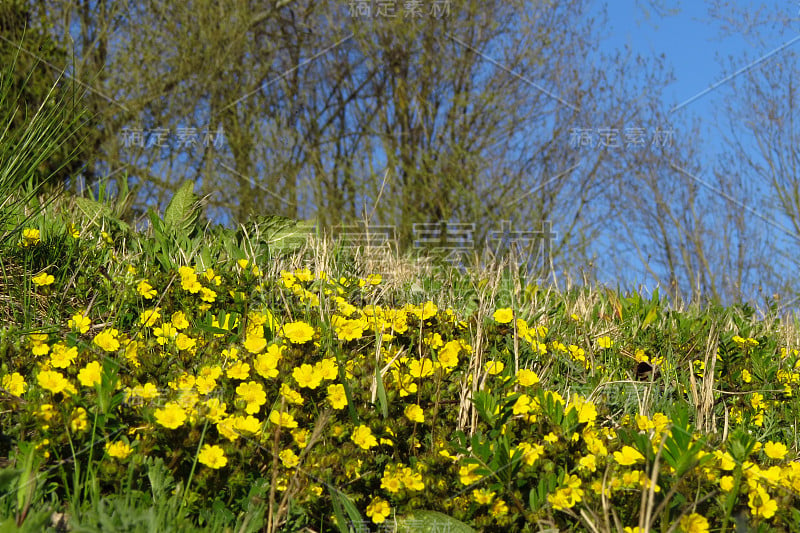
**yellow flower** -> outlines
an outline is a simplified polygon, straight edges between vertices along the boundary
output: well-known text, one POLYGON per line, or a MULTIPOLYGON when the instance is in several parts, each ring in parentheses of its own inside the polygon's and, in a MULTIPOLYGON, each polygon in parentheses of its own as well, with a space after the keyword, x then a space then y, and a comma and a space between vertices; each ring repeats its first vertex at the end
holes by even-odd
POLYGON ((724 476, 719 479, 719 485, 722 490, 727 493, 731 492, 734 488, 734 478, 731 476, 724 476))
POLYGON ((109 456, 119 459, 126 459, 133 451, 131 446, 123 441, 112 442, 107 442, 105 446, 106 451, 109 456))
POLYGON ((117 340, 118 330, 115 329, 105 330, 97 334, 92 342, 107 352, 113 352, 119 349, 120 345, 119 341, 117 340))
POLYGON ((51 365, 56 368, 68 368, 72 365, 78 354, 77 346, 69 348, 61 343, 57 343, 52 348, 50 359, 51 365))
POLYGON ((158 424, 170 429, 175 429, 181 426, 187 418, 184 409, 176 402, 168 402, 163 409, 157 409, 155 412, 155 418, 158 424))
POLYGON ((355 428, 351 436, 351 440, 363 449, 367 450, 378 445, 377 441, 369 427, 362 424, 355 428))
POLYGON ((617 463, 623 466, 629 466, 634 464, 640 461, 644 460, 644 456, 637 450, 630 446, 624 446, 621 451, 614 452, 614 457, 617 463))
POLYGON ((482 475, 475 473, 475 470, 480 466, 477 464, 468 464, 460 467, 459 474, 460 482, 464 485, 468 486, 474 483, 482 478, 482 475))
POLYGON ((77 407, 72 411, 70 418, 70 427, 73 432, 79 432, 85 430, 88 424, 87 415, 86 410, 82 407, 77 407))
POLYGON ((253 333, 248 333, 245 339, 244 346, 247 351, 251 353, 256 354, 262 351, 266 347, 267 343, 266 339, 262 335, 253 333))
POLYGON ((54 281, 54 276, 51 275, 45 272, 43 272, 31 278, 32 282, 38 286, 44 286, 52 284, 54 281))
POLYGON ((0 386, 11 394, 19 397, 25 392, 27 385, 22 375, 16 372, 3 376, 0 382, 0 386))
POLYGON ((100 363, 96 361, 92 361, 79 371, 78 376, 78 380, 83 387, 93 387, 101 382, 102 370, 100 363))
POLYGON ((228 378, 239 380, 246 380, 249 376, 250 368, 249 364, 242 361, 237 361, 227 369, 226 374, 228 378))
POLYGON ((87 317, 80 313, 75 313, 72 317, 68 322, 68 326, 72 329, 78 330, 81 334, 85 334, 89 329, 91 325, 91 320, 87 317))
POLYGON ((154 307, 156 308, 146 310, 142 312, 139 320, 141 324, 148 327, 152 327, 161 317, 160 311, 161 307, 154 307))
POLYGON ((508 507, 506 503, 501 499, 497 499, 493 504, 490 511, 493 517, 498 518, 497 517, 506 515, 508 512, 508 507))
POLYGON ((236 416, 234 423, 234 428, 243 434, 259 434, 261 431, 262 424, 260 420, 253 416, 247 415, 249 416, 236 416))
POLYGON ((696 513, 691 514, 682 517, 679 524, 680 530, 685 533, 707 533, 709 530, 709 525, 706 518, 696 513))
POLYGON ((386 501, 379 497, 375 497, 368 506, 366 512, 367 516, 371 518, 375 524, 383 523, 391 511, 391 507, 386 501))
POLYGON ((290 429, 298 427, 298 425, 291 414, 285 412, 271 411, 269 418, 270 422, 290 429))
POLYGON ((491 503, 496 493, 487 489, 474 489, 472 495, 473 493, 473 500, 480 505, 488 504, 491 503))
POLYGON ((69 386, 69 381, 60 373, 56 371, 44 370, 37 375, 37 381, 42 388, 56 394, 65 391, 69 386))
POLYGON ((760 485, 757 488, 749 493, 748 500, 748 505, 750 508, 752 513, 757 517, 772 518, 777 510, 777 503, 760 485))
POLYGON ((500 308, 495 311, 493 317, 496 322, 503 324, 509 323, 513 320, 514 316, 513 310, 510 308, 500 308))
POLYGON ((283 336, 293 343, 298 344, 302 344, 308 342, 313 338, 315 331, 313 327, 306 323, 301 321, 286 324, 283 329, 283 336))
POLYGON ((537 374, 533 371, 528 369, 520 369, 517 374, 517 379, 520 385, 525 386, 530 386, 535 384, 539 382, 539 378, 537 374))
POLYGON ((287 449, 279 452, 279 457, 286 468, 293 468, 299 464, 299 457, 291 449, 287 449))
POLYGON ((410 404, 405 408, 404 413, 406 417, 410 420, 414 422, 420 423, 424 422, 424 414, 422 409, 419 405, 415 404, 410 404))
POLYGON ((319 386, 322 380, 322 376, 320 374, 315 368, 308 364, 302 364, 302 365, 293 369, 292 376, 300 387, 315 389, 319 386))
POLYGON ((415 359, 409 362, 409 374, 414 378, 423 378, 432 375, 434 371, 434 365, 432 360, 428 358, 423 358, 421 359, 415 359))
POLYGON ((177 311, 171 315, 170 321, 175 328, 179 330, 182 330, 186 328, 190 325, 186 316, 183 311, 177 311))
POLYGON ((25 228, 22 233, 23 239, 20 243, 21 246, 26 247, 35 245, 40 242, 40 230, 33 228, 25 228))
POLYGON ((434 371, 434 365, 432 360, 428 358, 423 358, 421 359, 415 359, 409 362, 409 374, 414 378, 423 378, 432 375, 434 371))
POLYGON ((198 456, 198 461, 212 469, 218 469, 224 467, 227 463, 227 457, 226 457, 223 449, 217 445, 204 444, 198 456))
POLYGON ((237 395, 247 404, 245 411, 249 414, 254 414, 258 412, 262 404, 266 403, 266 395, 261 384, 254 381, 251 381, 247 383, 241 383, 236 390, 237 395))
POLYGON ((326 358, 314 364, 314 370, 322 379, 331 380, 338 378, 338 367, 335 358, 326 358))
POLYGON ((781 460, 787 455, 788 451, 787 447, 783 443, 770 441, 764 445, 764 451, 767 456, 772 459, 781 460))
POLYGON ((345 320, 337 325, 336 329, 337 337, 340 340, 349 341, 359 339, 363 336, 364 323, 360 320, 345 320))
POLYGON ((596 472, 596 457, 594 454, 590 454, 583 457, 579 460, 579 463, 582 468, 591 472, 596 472))
POLYGON ((139 281, 137 285, 137 291, 143 298, 148 299, 153 299, 157 295, 157 291, 152 287, 146 279, 144 279, 139 281))
POLYGON ((515 403, 512 408, 513 415, 517 415, 526 414, 533 408, 532 400, 529 396, 525 394, 521 394, 517 399, 515 403))
POLYGON ((484 369, 488 374, 492 375, 496 375, 502 372, 504 368, 504 363, 501 361, 487 361, 484 365, 484 369))
POLYGON ((327 390, 328 394, 328 400, 333 408, 339 410, 344 408, 347 404, 347 400, 344 387, 342 384, 333 384, 328 386, 327 390))
POLYGON ((598 346, 603 349, 605 349, 609 348, 613 346, 613 342, 611 338, 607 336, 604 336, 597 339, 598 346))
POLYGON ((523 460, 527 465, 532 466, 544 453, 544 446, 540 444, 531 444, 526 442, 522 442, 515 448, 523 452, 523 460))

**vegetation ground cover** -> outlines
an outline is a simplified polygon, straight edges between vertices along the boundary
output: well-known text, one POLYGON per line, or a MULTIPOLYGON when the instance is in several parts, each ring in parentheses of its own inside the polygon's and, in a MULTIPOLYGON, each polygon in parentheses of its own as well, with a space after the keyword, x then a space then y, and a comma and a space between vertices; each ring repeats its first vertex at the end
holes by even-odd
POLYGON ((506 262, 468 272, 443 264, 378 275, 340 248, 321 242, 281 249, 278 237, 220 230, 209 239, 202 228, 169 229, 187 216, 156 217, 149 233, 125 232, 109 219, 61 204, 47 207, 2 247, 1 413, 0 521, 4 529, 97 531, 184 530, 278 531, 419 530, 441 523, 452 530, 694 531, 791 531, 800 528, 796 497, 800 484, 796 442, 797 384, 800 380, 796 322, 746 307, 675 306, 658 297, 586 287, 557 290, 530 283, 506 262))

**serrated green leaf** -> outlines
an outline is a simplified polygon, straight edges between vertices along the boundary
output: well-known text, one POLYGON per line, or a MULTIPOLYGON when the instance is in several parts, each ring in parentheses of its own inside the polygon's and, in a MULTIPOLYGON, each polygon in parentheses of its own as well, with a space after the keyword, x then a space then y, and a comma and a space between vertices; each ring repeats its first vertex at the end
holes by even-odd
POLYGON ((187 232, 197 217, 197 212, 195 208, 194 182, 186 179, 175 193, 165 211, 164 218, 164 224, 168 230, 180 232, 187 232))

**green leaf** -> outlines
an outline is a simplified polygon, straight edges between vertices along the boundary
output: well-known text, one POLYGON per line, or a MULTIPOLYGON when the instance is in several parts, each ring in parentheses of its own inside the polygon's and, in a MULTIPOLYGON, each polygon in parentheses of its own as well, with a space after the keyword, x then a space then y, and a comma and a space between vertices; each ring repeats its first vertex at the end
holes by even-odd
POLYGON ((649 310, 642 323, 641 330, 645 328, 650 324, 657 318, 658 312, 657 308, 654 307, 649 310))
POLYGON ((337 527, 344 533, 350 532, 349 523, 360 527, 363 523, 363 519, 358 510, 346 494, 328 485, 329 491, 334 507, 334 512, 337 522, 337 527), (343 508, 350 520, 346 522, 341 508, 343 508))
POLYGON ((180 233, 186 233, 191 227, 197 217, 197 211, 194 206, 195 200, 195 196, 193 192, 194 186, 194 182, 190 180, 186 180, 175 193, 165 211, 164 218, 164 224, 168 230, 180 233))

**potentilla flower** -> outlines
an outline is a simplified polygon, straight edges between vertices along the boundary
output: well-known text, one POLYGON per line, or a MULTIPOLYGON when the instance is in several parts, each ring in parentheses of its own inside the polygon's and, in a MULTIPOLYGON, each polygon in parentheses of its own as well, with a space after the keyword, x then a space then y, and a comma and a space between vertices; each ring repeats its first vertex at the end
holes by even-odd
POLYGON ((183 289, 193 294, 198 292, 202 289, 202 285, 198 281, 196 272, 193 267, 183 266, 178 269, 178 272, 181 279, 181 285, 183 289))
POLYGON ((70 428, 72 431, 77 433, 86 429, 88 425, 87 412, 83 407, 77 407, 72 411, 70 418, 70 428))
POLYGON ((119 459, 126 459, 133 451, 131 446, 123 441, 118 441, 114 442, 107 442, 105 446, 106 451, 109 456, 119 459))
POLYGON ((62 343, 57 343, 52 348, 50 359, 51 365, 56 368, 69 368, 73 363, 78 355, 78 351, 77 347, 68 347, 62 343))
POLYGON ((495 311, 493 317, 496 322, 503 324, 509 323, 513 320, 514 316, 513 310, 510 308, 500 308, 495 311))
POLYGON ((300 387, 315 389, 319 386, 322 380, 322 376, 315 369, 315 368, 308 364, 302 364, 301 366, 293 369, 292 376, 300 387))
POLYGON ((377 441, 368 426, 362 424, 356 427, 351 436, 351 440, 363 449, 367 450, 378 445, 377 441))
POLYGON ((494 498, 496 493, 487 489, 475 489, 472 494, 474 501, 480 505, 485 505, 491 503, 494 498))
POLYGON ((49 391, 54 394, 56 394, 64 391, 69 387, 69 382, 60 372, 48 370, 42 370, 37 376, 37 381, 42 388, 49 391))
POLYGON ((155 418, 157 423, 169 429, 175 429, 183 425, 187 417, 185 411, 178 403, 173 401, 166 404, 163 409, 157 409, 155 412, 155 418))
POLYGON ((769 519, 773 517, 777 510, 777 502, 773 499, 770 496, 764 488, 759 485, 756 489, 750 492, 748 498, 748 505, 755 516, 769 519))
POLYGON ((35 285, 40 286, 46 286, 54 283, 54 276, 51 275, 45 272, 43 272, 31 278, 31 280, 35 285))
POLYGON ((371 518, 375 524, 383 523, 391 512, 391 507, 386 501, 379 497, 375 497, 368 506, 366 512, 367 516, 371 518))
POLYGON ((531 386, 539 382, 539 378, 537 374, 533 371, 528 369, 520 369, 517 373, 517 380, 520 385, 525 386, 531 386))
POLYGON ((464 485, 468 486, 480 480, 483 476, 474 472, 479 468, 479 464, 468 464, 460 467, 459 472, 459 476, 460 482, 464 485))
POLYGON ((21 246, 26 247, 35 245, 40 242, 40 231, 35 228, 24 228, 22 235, 23 239, 20 243, 21 246))
POLYGON ((359 320, 345 320, 336 327, 337 338, 340 340, 348 341, 362 338, 364 329, 364 323, 359 320))
POLYGON ((328 386, 327 390, 328 394, 328 401, 334 409, 339 410, 344 408, 347 404, 347 400, 345 390, 343 384, 333 384, 328 386))
POLYGON ((83 387, 93 387, 101 382, 102 372, 102 368, 99 362, 93 361, 87 364, 84 368, 79 371, 78 376, 78 380, 83 387))
POLYGON ((787 455, 788 451, 787 447, 783 443, 770 441, 764 445, 764 451, 767 456, 772 459, 781 460, 787 455))
POLYGON ((85 334, 89 329, 91 325, 91 320, 86 316, 80 313, 75 313, 72 317, 68 322, 68 325, 71 329, 79 331, 81 334, 85 334))
POLYGON ((224 467, 227 463, 227 457, 226 457, 223 449, 217 445, 204 444, 198 456, 198 461, 212 469, 218 469, 224 467))
POLYGON ((298 427, 298 424, 290 413, 285 412, 271 411, 269 418, 270 422, 290 429, 298 427))
POLYGON ((335 380, 338 376, 338 367, 335 358, 326 358, 314 364, 314 370, 323 380, 335 380))
POLYGON ((283 336, 291 342, 297 344, 302 344, 308 342, 313 338, 315 331, 313 327, 306 323, 301 321, 287 323, 283 328, 283 336))
POLYGON ((256 435, 261 432, 262 424, 260 420, 253 416, 247 415, 249 416, 236 416, 234 422, 234 429, 245 435, 251 434, 256 435))
POLYGON ((262 351, 266 347, 267 343, 266 339, 262 335, 251 333, 246 336, 244 343, 244 346, 247 351, 251 353, 256 354, 262 351))
POLYGON ((626 445, 620 451, 614 452, 614 457, 617 463, 623 466, 630 466, 640 461, 644 460, 644 456, 638 451, 632 447, 626 445))
POLYGON ((119 331, 115 329, 109 329, 99 332, 94 338, 92 342, 107 352, 113 352, 119 349, 120 344, 117 338, 119 331))
POLYGON ((244 380, 248 378, 250 370, 250 365, 242 361, 237 361, 228 368, 226 372, 227 377, 231 379, 244 380))
POLYGON ((149 284, 148 280, 144 279, 138 282, 136 290, 143 298, 148 299, 153 299, 157 295, 157 291, 149 284))
POLYGON ((685 533, 707 533, 709 530, 709 525, 707 519, 701 515, 696 513, 691 514, 682 517, 679 523, 680 530, 685 533))
POLYGON ((21 396, 27 388, 27 385, 22 375, 16 372, 10 374, 4 375, 0 381, 0 387, 1 387, 14 396, 21 396))
POLYGON ((153 327, 156 322, 161 319, 160 307, 154 307, 156 308, 146 310, 142 312, 140 316, 139 323, 147 327, 153 327))
POLYGON ((597 339, 597 343, 600 348, 605 349, 609 348, 613 346, 613 342, 611 338, 607 336, 604 336, 597 339))
POLYGON ((487 361, 484 365, 484 369, 487 373, 491 375, 495 375, 501 373, 504 369, 505 364, 501 361, 487 361))
POLYGON ((415 359, 409 362, 409 374, 415 378, 424 378, 432 375, 434 371, 434 365, 431 359, 424 357, 420 359, 415 359))
POLYGON ((258 412, 262 404, 266 403, 266 394, 261 384, 254 381, 240 384, 236 390, 237 395, 247 404, 245 411, 249 414, 254 414, 258 412))
POLYGON ((286 468, 293 468, 299 464, 299 457, 291 449, 287 449, 279 452, 279 457, 286 468))
POLYGON ((422 423, 424 422, 424 413, 422 409, 419 405, 415 404, 410 404, 405 408, 404 413, 407 418, 413 422, 422 423))
POLYGON ((171 323, 167 322, 160 327, 153 328, 153 333, 157 336, 157 340, 158 344, 163 345, 167 344, 170 339, 174 338, 178 335, 178 331, 171 323))

